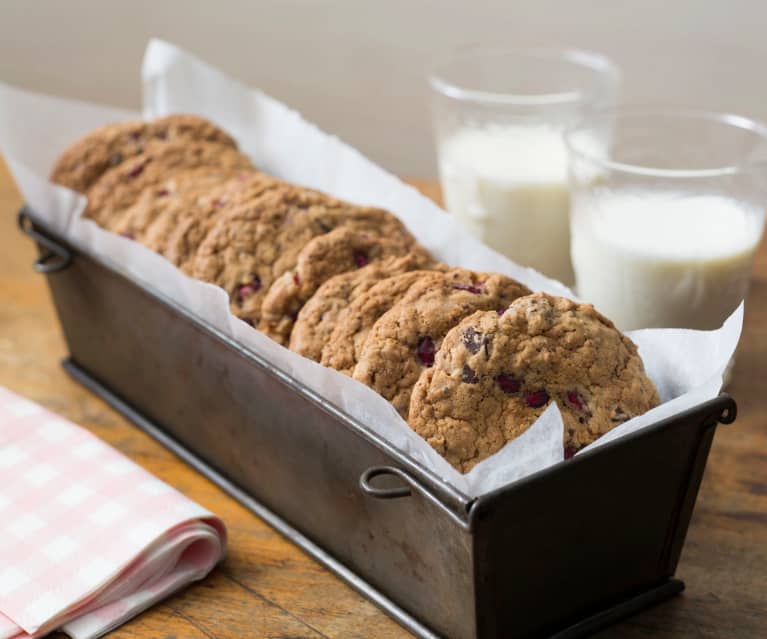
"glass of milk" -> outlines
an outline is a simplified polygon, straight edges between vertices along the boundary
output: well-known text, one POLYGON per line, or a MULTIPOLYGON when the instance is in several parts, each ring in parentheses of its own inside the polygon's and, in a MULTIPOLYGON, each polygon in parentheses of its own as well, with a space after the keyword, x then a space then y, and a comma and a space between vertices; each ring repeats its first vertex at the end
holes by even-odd
POLYGON ((567 132, 566 139, 570 153, 572 258, 579 296, 594 305, 624 330, 649 327, 717 328, 747 295, 753 259, 764 228, 767 205, 767 126, 736 115, 669 109, 622 108, 595 113, 567 132))
POLYGON ((567 284, 573 284, 570 247, 568 156, 563 137, 564 131, 590 113, 614 104, 619 82, 618 69, 601 55, 583 51, 568 50, 467 47, 457 51, 433 67, 430 82, 433 89, 433 105, 440 176, 446 208, 472 232, 490 246, 521 264, 532 267, 567 284))

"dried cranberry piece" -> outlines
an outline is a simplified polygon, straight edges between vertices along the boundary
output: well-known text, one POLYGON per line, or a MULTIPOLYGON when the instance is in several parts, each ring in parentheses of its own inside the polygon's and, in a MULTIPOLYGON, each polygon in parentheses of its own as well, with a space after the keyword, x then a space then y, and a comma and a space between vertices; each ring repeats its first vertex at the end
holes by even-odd
POLYGON ((145 163, 139 163, 141 164, 137 164, 128 174, 128 177, 133 178, 138 177, 143 171, 145 167, 145 163))
POLYGON ((237 290, 237 295, 239 300, 243 301, 252 295, 255 291, 253 287, 249 284, 241 285, 237 290))
POLYGON ((497 311, 496 312, 499 317, 503 315, 508 309, 508 307, 500 309, 495 310, 497 311))
POLYGON ((532 408, 538 408, 543 406, 549 401, 549 397, 548 393, 544 390, 540 390, 524 394, 524 400, 527 405, 532 408))
POLYGON ((260 279, 258 276, 254 276, 250 283, 239 286, 237 290, 237 294, 240 301, 243 301, 255 293, 261 288, 262 284, 260 279))
POLYGON ((165 188, 164 188, 157 191, 156 192, 156 196, 160 197, 164 197, 169 195, 170 193, 169 189, 165 188))
POLYGON ((365 253, 361 252, 354 252, 353 258, 355 263, 358 268, 362 268, 369 263, 369 258, 365 253))
POLYGON ((581 411, 585 411, 585 406, 580 396, 576 391, 570 391, 566 393, 567 403, 577 410, 581 411))
POLYGON ((254 327, 254 321, 250 318, 242 318, 245 323, 246 323, 252 327, 254 327))
POLYGON ((427 336, 420 339, 417 346, 417 354, 418 358, 423 365, 430 368, 434 363, 436 349, 433 340, 427 336))
POLYGON ((295 272, 293 275, 293 281, 294 283, 297 287, 300 286, 301 281, 298 272, 295 272))
POLYGON ((475 384, 479 382, 479 379, 475 372, 472 368, 465 364, 464 363, 462 373, 462 381, 471 384, 475 384))
POLYGON ((135 239, 135 237, 133 233, 129 232, 125 231, 127 232, 121 232, 120 235, 128 239, 133 240, 135 239))
POLYGON ((512 376, 507 374, 501 373, 495 377, 495 381, 504 393, 511 394, 518 392, 521 386, 520 381, 516 379, 512 376))
POLYGON ((452 286, 454 289, 467 291, 474 294, 479 294, 483 293, 483 289, 480 286, 471 284, 456 284, 452 286))
POLYGON ((577 454, 577 449, 571 446, 565 446, 564 449, 564 459, 566 460, 570 459, 575 456, 576 452, 577 454))

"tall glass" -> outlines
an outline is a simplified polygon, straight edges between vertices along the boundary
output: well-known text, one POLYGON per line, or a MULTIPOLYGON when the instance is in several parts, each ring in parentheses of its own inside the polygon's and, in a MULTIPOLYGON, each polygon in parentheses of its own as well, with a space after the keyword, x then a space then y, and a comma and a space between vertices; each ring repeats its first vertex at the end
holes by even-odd
POLYGON ((602 311, 624 330, 647 327, 718 328, 746 295, 754 254, 763 231, 767 206, 767 126, 735 115, 672 109, 646 109, 626 108, 596 113, 571 129, 566 136, 571 157, 570 172, 572 191, 572 255, 579 295, 602 311), (595 153, 593 140, 602 140, 595 153))
POLYGON ((526 49, 467 47, 456 51, 433 68, 430 80, 433 91, 433 106, 439 167, 446 208, 466 227, 492 247, 520 263, 532 267, 567 284, 574 280, 570 259, 569 214, 569 192, 567 180, 567 153, 563 138, 564 130, 594 111, 612 105, 615 100, 620 76, 615 66, 601 55, 576 50, 526 49))

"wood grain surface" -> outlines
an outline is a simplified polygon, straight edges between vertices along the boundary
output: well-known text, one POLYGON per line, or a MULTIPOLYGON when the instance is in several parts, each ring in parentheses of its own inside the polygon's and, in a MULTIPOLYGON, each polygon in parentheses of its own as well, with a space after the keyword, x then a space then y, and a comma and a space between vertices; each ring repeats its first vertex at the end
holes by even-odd
MULTIPOLYGON (((35 254, 32 243, 15 228, 15 215, 22 201, 0 159, 0 383, 85 427, 159 477, 225 519, 230 533, 229 557, 206 580, 192 586, 109 634, 115 638, 220 639, 245 637, 278 639, 353 638, 357 637, 391 639, 411 636, 380 611, 214 486, 69 378, 58 365, 66 351, 43 277, 31 270, 35 254)), ((767 638, 767 249, 758 253, 734 380, 728 389, 740 406, 736 424, 719 428, 677 575, 688 583, 685 594, 600 633, 599 638, 637 639, 642 638, 748 639, 767 638)), ((437 198, 438 190, 434 184, 415 184, 430 196, 437 198)))

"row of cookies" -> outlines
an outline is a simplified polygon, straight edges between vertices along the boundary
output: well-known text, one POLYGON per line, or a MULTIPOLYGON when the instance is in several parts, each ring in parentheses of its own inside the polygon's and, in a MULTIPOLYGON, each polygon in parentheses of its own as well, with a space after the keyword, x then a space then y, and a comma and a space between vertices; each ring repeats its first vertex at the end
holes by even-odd
POLYGON ((592 306, 531 291, 506 275, 448 268, 390 274, 379 266, 370 266, 334 277, 325 282, 299 313, 290 342, 291 349, 353 377, 388 399, 412 428, 458 469, 465 473, 526 430, 552 401, 557 403, 565 425, 564 448, 566 458, 618 425, 658 405, 657 391, 645 371, 635 345, 592 306))
POLYGON ((427 266, 434 261, 394 215, 382 209, 352 205, 318 192, 289 184, 256 170, 246 156, 238 151, 232 138, 209 122, 196 116, 176 115, 146 123, 132 122, 109 125, 88 134, 64 152, 53 169, 51 180, 87 195, 88 203, 84 215, 104 228, 137 241, 166 257, 189 275, 222 286, 230 296, 232 312, 282 344, 287 344, 298 310, 324 280, 336 274, 391 258, 406 258, 414 267, 427 266))
POLYGON ((321 193, 289 184, 256 170, 228 135, 200 117, 175 115, 149 122, 118 123, 94 131, 68 149, 53 169, 52 180, 88 195, 86 215, 104 228, 140 242, 169 259, 187 274, 226 289, 233 313, 292 350, 353 377, 388 399, 404 419, 456 468, 465 472, 525 430, 552 401, 558 403, 566 425, 565 450, 572 453, 621 422, 654 406, 659 399, 633 344, 590 306, 537 294, 508 276, 452 268, 435 262, 393 214, 377 208, 353 205, 321 193))

